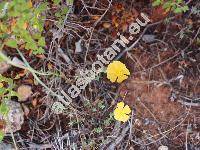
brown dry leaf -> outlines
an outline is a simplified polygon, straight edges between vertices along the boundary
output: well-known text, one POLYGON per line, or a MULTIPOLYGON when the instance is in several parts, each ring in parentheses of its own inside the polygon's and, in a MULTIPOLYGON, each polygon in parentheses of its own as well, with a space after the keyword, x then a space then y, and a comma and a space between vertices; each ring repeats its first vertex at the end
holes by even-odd
POLYGON ((117 16, 115 15, 113 16, 112 17, 112 24, 117 28, 119 25, 119 20, 117 16))
POLYGON ((28 25, 28 23, 26 21, 23 26, 23 29, 27 29, 28 25))
POLYGON ((0 74, 2 74, 6 72, 10 67, 10 65, 3 61, 1 62, 0 63, 0 74))
POLYGON ((24 113, 24 114, 27 118, 30 112, 29 108, 24 104, 22 104, 22 106, 24 113))
POLYGON ((32 94, 32 90, 31 86, 25 85, 20 85, 22 86, 18 87, 17 92, 19 95, 19 99, 17 100, 24 102, 22 101, 26 101, 33 93, 32 94))
POLYGON ((124 8, 123 4, 119 3, 118 3, 114 5, 114 10, 118 13, 124 10, 124 8))
POLYGON ((186 19, 186 21, 189 25, 193 25, 193 23, 192 19, 186 19))
POLYGON ((105 23, 107 22, 103 23, 103 27, 106 28, 106 29, 111 27, 111 24, 109 23, 105 23))
POLYGON ((39 54, 37 55, 36 56, 36 57, 41 59, 45 59, 47 57, 43 54, 39 54))
POLYGON ((34 83, 34 80, 32 79, 28 79, 24 80, 24 83, 31 85, 35 84, 34 83))
POLYGON ((32 0, 29 0, 28 3, 29 8, 32 8, 33 6, 32 2, 30 1, 32 0))
POLYGON ((15 76, 14 80, 15 79, 20 79, 20 78, 25 76, 28 72, 28 70, 24 70, 20 72, 15 76))
MULTIPOLYGON (((25 44, 23 43, 18 43, 21 44, 19 49, 24 49, 25 48, 25 44)), ((23 41, 22 40, 22 42, 23 42, 23 41)))
POLYGON ((48 70, 52 70, 53 69, 53 65, 50 63, 47 64, 48 70))
POLYGON ((6 121, 4 120, 0 120, 0 130, 4 129, 6 125, 6 121))
POLYGON ((155 22, 165 19, 169 13, 169 11, 164 10, 161 5, 160 7, 154 8, 152 14, 151 18, 153 21, 154 22, 155 22))
POLYGON ((129 24, 126 23, 122 24, 122 30, 123 32, 127 31, 128 27, 128 25, 129 24))
POLYGON ((32 100, 32 103, 33 107, 36 107, 38 102, 38 100, 36 98, 32 100))
POLYGON ((93 18, 91 19, 97 20, 101 17, 99 15, 95 15, 91 17, 93 18))
POLYGON ((33 51, 31 50, 28 51, 29 56, 31 56, 33 51))
POLYGON ((16 25, 16 19, 12 19, 10 24, 13 29, 16 25))

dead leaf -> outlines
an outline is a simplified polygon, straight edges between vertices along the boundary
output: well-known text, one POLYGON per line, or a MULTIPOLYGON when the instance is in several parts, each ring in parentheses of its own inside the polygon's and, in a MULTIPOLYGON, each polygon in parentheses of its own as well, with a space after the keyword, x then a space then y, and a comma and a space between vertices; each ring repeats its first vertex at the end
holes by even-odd
POLYGON ((0 74, 2 74, 6 72, 10 67, 11 66, 4 61, 1 61, 0 64, 0 74))
POLYGON ((24 104, 22 104, 22 106, 24 113, 24 114, 27 118, 30 112, 29 108, 24 104))
POLYGON ((43 54, 39 54, 37 55, 36 56, 36 57, 42 59, 46 59, 46 56, 43 54))
POLYGON ((154 8, 152 14, 151 18, 153 22, 155 22, 165 19, 169 13, 170 12, 165 10, 161 7, 163 6, 158 7, 154 8))
POLYGON ((23 26, 23 29, 27 29, 28 25, 28 23, 26 21, 23 26))
POLYGON ((36 107, 38 102, 38 100, 36 98, 32 100, 32 103, 33 107, 36 107))
POLYGON ((114 10, 118 13, 124 10, 124 8, 123 4, 119 3, 118 3, 114 5, 114 10))
POLYGON ((91 17, 93 18, 91 19, 97 20, 101 17, 99 15, 95 15, 91 17))
POLYGON ((106 22, 104 24, 103 22, 103 27, 107 29, 111 27, 111 24, 106 22))
POLYGON ((20 78, 25 76, 28 72, 28 70, 23 70, 17 74, 14 79, 20 79, 20 78))
POLYGON ((26 101, 33 93, 32 94, 32 90, 31 86, 25 85, 20 85, 22 86, 18 87, 17 92, 19 95, 19 99, 17 100, 24 102, 22 101, 26 101))
POLYGON ((119 26, 119 22, 120 22, 117 16, 115 15, 113 16, 112 17, 112 24, 117 28, 119 26))
POLYGON ((47 64, 48 70, 52 70, 53 68, 53 66, 50 62, 47 64))

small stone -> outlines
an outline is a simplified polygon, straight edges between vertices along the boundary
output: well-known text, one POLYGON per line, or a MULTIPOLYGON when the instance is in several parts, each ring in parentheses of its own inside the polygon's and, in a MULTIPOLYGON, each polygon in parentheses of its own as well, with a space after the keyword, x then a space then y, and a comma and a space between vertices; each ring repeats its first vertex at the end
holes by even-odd
POLYGON ((147 43, 150 43, 155 42, 156 38, 155 40, 156 36, 155 35, 147 34, 145 34, 142 38, 143 41, 147 43))
POLYGON ((32 90, 31 86, 25 85, 20 85, 22 86, 18 87, 17 92, 19 95, 19 99, 17 100, 24 102, 22 101, 26 101, 33 93, 32 94, 32 90))
POLYGON ((2 74, 6 72, 10 67, 11 66, 4 61, 0 61, 0 74, 2 74))
POLYGON ((158 150, 168 150, 168 147, 163 145, 159 147, 158 150))
POLYGON ((22 109, 20 104, 19 103, 14 101, 9 100, 7 101, 6 102, 7 106, 8 104, 9 109, 8 116, 4 116, 0 114, 0 119, 7 121, 8 123, 6 123, 6 127, 4 128, 4 132, 6 133, 10 133, 15 132, 21 129, 21 127, 24 122, 24 113, 22 109), (10 126, 8 125, 9 122, 10 126))
POLYGON ((79 40, 79 41, 75 43, 75 47, 76 47, 75 49, 75 53, 81 53, 83 50, 81 45, 82 41, 82 39, 79 40))
POLYGON ((106 28, 106 29, 111 27, 111 24, 106 22, 104 24, 103 22, 103 27, 106 28))
POLYGON ((2 142, 0 144, 0 150, 15 150, 14 146, 13 145, 2 142))

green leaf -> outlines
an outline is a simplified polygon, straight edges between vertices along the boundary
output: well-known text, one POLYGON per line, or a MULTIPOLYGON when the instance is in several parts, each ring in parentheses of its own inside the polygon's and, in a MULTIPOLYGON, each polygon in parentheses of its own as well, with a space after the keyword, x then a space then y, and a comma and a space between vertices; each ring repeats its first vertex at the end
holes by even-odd
MULTIPOLYGON (((25 46, 25 49, 29 50, 29 49, 34 51, 35 50, 39 49, 38 48, 34 40, 31 44, 31 42, 27 42, 25 46)), ((32 41, 32 40, 31 39, 31 41, 32 41)))
POLYGON ((0 96, 3 96, 6 92, 7 90, 4 88, 0 88, 0 96))
POLYGON ((5 44, 10 47, 13 48, 17 48, 18 46, 17 45, 17 41, 12 39, 8 40, 5 44))
POLYGON ((185 12, 189 10, 189 7, 187 5, 182 7, 183 12, 185 12))
POLYGON ((3 139, 4 137, 4 133, 1 129, 0 131, 0 143, 3 139))
POLYGON ((0 31, 5 32, 8 30, 7 26, 1 23, 0 24, 0 31))
POLYGON ((12 90, 11 90, 9 94, 11 96, 15 96, 19 97, 19 94, 16 92, 12 90))
POLYGON ((0 35, 0 39, 5 39, 9 38, 9 35, 5 33, 1 34, 0 35))
POLYGON ((41 37, 38 42, 38 45, 44 47, 46 45, 45 40, 45 38, 43 37, 41 37))
POLYGON ((166 2, 163 6, 164 9, 167 9, 173 6, 173 3, 169 2, 166 2))
POLYGON ((16 25, 17 23, 18 28, 23 29, 24 23, 25 25, 25 20, 23 18, 19 18, 21 19, 18 19, 16 25))
POLYGON ((160 6, 158 5, 162 4, 162 0, 156 0, 152 3, 152 6, 156 7, 154 6, 160 6))
POLYGON ((61 13, 60 12, 56 12, 58 13, 55 13, 55 16, 59 18, 61 17, 61 13))
POLYGON ((65 16, 68 12, 69 11, 69 7, 66 7, 62 9, 62 15, 64 15, 64 18, 65 16))
POLYGON ((180 8, 176 8, 174 11, 174 13, 178 13, 176 14, 181 13, 182 13, 182 9, 180 8))
POLYGON ((56 6, 57 5, 62 1, 60 0, 53 0, 53 2, 56 6))
POLYGON ((35 33, 32 35, 33 39, 39 40, 41 38, 41 34, 37 33, 35 33))
POLYGON ((43 48, 40 47, 39 49, 33 51, 33 54, 37 55, 38 54, 43 54, 45 52, 43 48))
MULTIPOLYGON (((74 0, 68 0, 68 4, 73 5, 74 0)), ((160 0, 160 1, 161 1, 162 0, 160 0)))
POLYGON ((183 0, 177 0, 177 2, 175 3, 179 4, 183 2, 183 0))
POLYGON ((47 9, 48 3, 42 3, 35 9, 35 13, 36 15, 41 13, 45 11, 47 9))
POLYGON ((3 102, 0 106, 0 113, 4 115, 7 115, 9 111, 9 107, 4 103, 3 102))

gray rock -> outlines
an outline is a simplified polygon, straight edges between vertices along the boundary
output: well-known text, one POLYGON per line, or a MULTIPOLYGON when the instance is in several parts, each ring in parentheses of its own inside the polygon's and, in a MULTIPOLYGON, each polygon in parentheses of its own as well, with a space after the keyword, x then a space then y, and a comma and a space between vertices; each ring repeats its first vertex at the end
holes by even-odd
POLYGON ((146 43, 151 43, 156 41, 156 36, 154 35, 149 34, 145 34, 142 38, 142 40, 146 43))
POLYGON ((14 149, 13 145, 2 142, 0 144, 0 150, 15 150, 15 147, 14 149))
POLYGON ((15 132, 21 129, 21 127, 24 122, 24 113, 20 104, 20 103, 13 101, 9 100, 5 103, 8 105, 9 109, 8 115, 6 119, 6 116, 4 116, 0 115, 0 119, 6 120, 6 122, 8 122, 6 126, 4 129, 5 134, 6 133, 10 133, 15 132), (8 124, 10 122, 10 127, 8 124), (8 117, 9 122, 7 120, 8 117))

